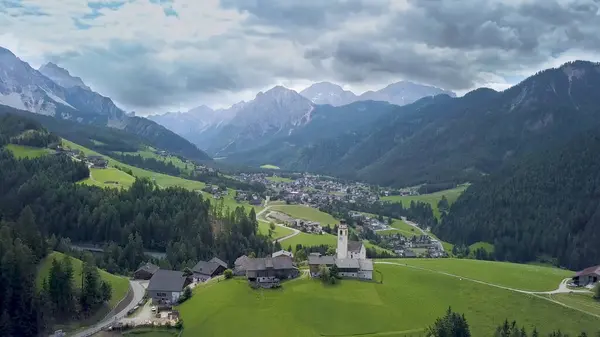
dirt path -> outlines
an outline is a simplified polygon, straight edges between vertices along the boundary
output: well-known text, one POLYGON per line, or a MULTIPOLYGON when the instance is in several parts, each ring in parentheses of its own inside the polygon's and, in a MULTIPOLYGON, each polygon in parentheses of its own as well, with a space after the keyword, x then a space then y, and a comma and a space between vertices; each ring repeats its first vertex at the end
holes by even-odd
POLYGON ((482 281, 449 273, 439 271, 400 263, 383 261, 377 262, 376 260, 375 264, 379 264, 392 265, 410 268, 425 271, 439 274, 481 284, 506 290, 534 296, 557 304, 586 314, 600 319, 600 315, 594 314, 578 308, 563 303, 543 295, 548 295, 562 293, 590 293, 586 290, 571 290, 566 287, 568 278, 560 282, 558 289, 551 291, 542 292, 528 291, 504 286, 482 281))

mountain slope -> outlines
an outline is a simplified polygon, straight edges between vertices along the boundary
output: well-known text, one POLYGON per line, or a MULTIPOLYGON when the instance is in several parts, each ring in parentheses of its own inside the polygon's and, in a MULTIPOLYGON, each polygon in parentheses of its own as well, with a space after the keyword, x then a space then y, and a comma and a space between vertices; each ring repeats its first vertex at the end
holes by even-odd
POLYGON ((359 134, 345 134, 316 143, 301 150, 301 155, 295 163, 272 163, 284 168, 316 171, 369 181, 376 184, 401 186, 418 184, 427 182, 474 181, 484 175, 495 171, 514 158, 551 146, 559 145, 595 124, 598 118, 600 98, 596 93, 600 88, 600 65, 588 62, 579 61, 544 71, 503 92, 496 92, 490 89, 479 89, 457 99, 444 95, 425 98, 407 106, 399 107, 395 113, 381 119, 359 134))
POLYGON ((274 139, 292 134, 303 126, 311 121, 314 106, 310 101, 294 91, 281 86, 277 86, 265 92, 258 93, 255 99, 240 106, 233 118, 218 130, 213 138, 209 151, 217 156, 223 156, 240 151, 258 147, 274 139))
POLYGON ((496 259, 525 262, 544 256, 556 258, 560 265, 576 270, 597 264, 600 259, 600 168, 600 129, 597 124, 592 131, 578 137, 565 146, 548 150, 525 159, 471 186, 452 206, 450 213, 434 231, 441 239, 459 243, 471 244, 480 241, 494 243, 496 259))
POLYGON ((210 160, 210 157, 198 149, 188 141, 154 122, 140 117, 131 117, 115 105, 111 99, 90 90, 80 78, 73 77, 65 70, 53 64, 47 64, 40 69, 52 77, 55 81, 34 69, 27 63, 22 61, 8 50, 0 47, 0 104, 24 110, 57 118, 73 120, 80 123, 102 125, 125 130, 136 134, 148 140, 151 145, 161 148, 175 154, 179 154, 194 160, 210 160), (57 83, 65 84, 65 88, 57 83))
POLYGON ((412 103, 422 98, 432 96, 443 94, 452 97, 456 97, 453 92, 430 86, 418 84, 407 81, 401 81, 389 85, 384 88, 377 91, 369 91, 364 93, 357 97, 357 100, 366 101, 364 100, 384 101, 400 106, 412 103))

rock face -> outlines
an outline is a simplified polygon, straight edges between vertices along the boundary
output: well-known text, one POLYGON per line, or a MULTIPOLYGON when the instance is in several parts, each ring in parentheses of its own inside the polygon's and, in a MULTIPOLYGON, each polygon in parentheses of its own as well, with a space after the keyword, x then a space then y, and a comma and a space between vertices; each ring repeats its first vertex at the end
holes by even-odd
POLYGON ((28 63, 21 60, 7 49, 0 47, 0 104, 35 113, 76 121, 80 123, 101 125, 121 129, 140 135, 155 145, 161 144, 163 149, 195 159, 205 160, 210 158, 186 140, 156 123, 146 119, 129 115, 115 105, 111 99, 93 91, 79 78, 71 76, 68 71, 52 63, 48 63, 37 70, 31 67, 28 63))
POLYGON ((357 100, 357 96, 353 92, 345 90, 339 85, 328 82, 322 82, 314 84, 300 92, 300 94, 318 105, 327 104, 334 106, 340 106, 349 104, 357 100))

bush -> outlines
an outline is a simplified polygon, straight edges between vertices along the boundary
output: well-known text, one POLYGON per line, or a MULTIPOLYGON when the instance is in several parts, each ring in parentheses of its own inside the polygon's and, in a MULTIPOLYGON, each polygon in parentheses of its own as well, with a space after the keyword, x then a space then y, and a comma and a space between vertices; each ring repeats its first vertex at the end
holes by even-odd
POLYGON ((599 301, 600 301, 600 282, 598 282, 595 287, 594 290, 594 298, 599 301))
POLYGON ((231 279, 233 276, 233 271, 231 269, 227 269, 224 271, 224 275, 225 279, 231 279))
POLYGON ((180 304, 184 302, 190 298, 191 298, 193 294, 191 289, 190 287, 186 287, 184 290, 183 294, 180 297, 178 301, 180 304))

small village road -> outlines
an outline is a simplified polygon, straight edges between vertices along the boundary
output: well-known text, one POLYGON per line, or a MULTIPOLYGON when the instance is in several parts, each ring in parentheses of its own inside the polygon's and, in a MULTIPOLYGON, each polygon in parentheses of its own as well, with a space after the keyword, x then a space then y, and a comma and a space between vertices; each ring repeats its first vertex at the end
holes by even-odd
POLYGON ((482 281, 453 274, 430 269, 416 266, 393 262, 381 261, 375 261, 375 264, 393 265, 415 269, 426 271, 460 279, 502 289, 519 293, 536 296, 537 297, 557 304, 595 317, 600 318, 600 315, 588 312, 579 308, 573 307, 543 295, 549 295, 561 293, 590 293, 586 290, 574 290, 567 288, 566 284, 569 279, 565 279, 559 284, 559 288, 555 290, 542 292, 529 291, 507 287, 500 285, 482 281))
POLYGON ((90 327, 85 330, 69 336, 76 337, 86 337, 90 336, 99 332, 103 329, 118 321, 126 316, 128 311, 137 305, 143 298, 145 293, 145 289, 141 282, 132 280, 130 280, 130 286, 133 293, 133 298, 124 309, 112 316, 106 318, 100 322, 90 327))
MULTIPOLYGON (((277 242, 281 242, 285 240, 289 239, 299 234, 300 232, 299 230, 292 228, 286 226, 282 224, 277 224, 276 226, 288 229, 293 231, 293 233, 289 235, 274 240, 273 243, 277 242)), ((270 206, 266 206, 264 209, 257 213, 256 217, 260 222, 260 216, 266 212, 270 209, 270 206)))

